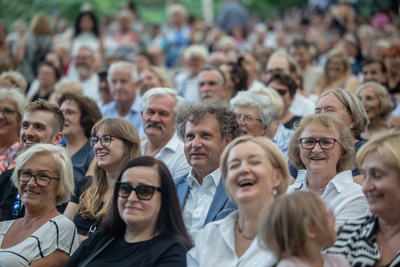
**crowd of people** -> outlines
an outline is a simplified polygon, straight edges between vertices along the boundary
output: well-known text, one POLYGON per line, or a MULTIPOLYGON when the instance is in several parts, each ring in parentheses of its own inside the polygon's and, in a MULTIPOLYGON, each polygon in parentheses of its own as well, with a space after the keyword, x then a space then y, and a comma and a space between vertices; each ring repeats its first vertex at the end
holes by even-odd
POLYGON ((169 1, 166 7, 167 25, 147 24, 141 21, 134 2, 128 1, 114 17, 103 15, 99 21, 89 4, 83 5, 73 24, 59 16, 38 14, 32 19, 29 30, 21 20, 15 21, 13 31, 9 33, 6 24, 0 22, 0 266, 267 266, 330 266, 400 266, 400 76, 400 14, 392 8, 363 16, 351 0, 338 0, 336 4, 322 5, 325 1, 311 1, 308 7, 290 9, 266 21, 251 13, 237 0, 225 0, 214 23, 207 15, 203 21, 190 15, 185 7, 177 1, 169 1))

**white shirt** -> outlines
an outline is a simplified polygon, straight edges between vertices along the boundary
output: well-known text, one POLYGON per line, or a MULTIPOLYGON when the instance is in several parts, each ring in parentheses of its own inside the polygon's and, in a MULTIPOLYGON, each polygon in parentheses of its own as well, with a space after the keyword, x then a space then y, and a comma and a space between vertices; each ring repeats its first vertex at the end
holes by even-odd
POLYGON ((83 89, 83 95, 88 97, 94 100, 99 106, 99 108, 102 104, 102 99, 99 92, 99 78, 97 74, 95 73, 88 79, 83 81, 79 80, 78 82, 79 82, 83 89))
MULTIPOLYGON (((333 210, 335 217, 335 230, 337 231, 346 221, 367 215, 369 211, 369 207, 365 196, 362 191, 362 187, 354 182, 351 170, 347 170, 338 174, 330 180, 326 187, 324 192, 321 196, 328 208, 333 210)), ((297 177, 297 178, 293 185, 289 186, 287 193, 291 193, 297 190, 309 191, 307 184, 307 177, 297 177)))
MULTIPOLYGON (((179 140, 178 135, 177 137, 176 132, 172 137, 167 143, 154 157, 155 158, 164 162, 171 174, 174 179, 179 177, 189 172, 191 167, 187 162, 184 151, 184 146, 183 142, 179 140)), ((145 149, 148 142, 148 138, 141 143, 142 156, 144 155, 145 149)))
POLYGON ((248 89, 253 88, 253 87, 256 88, 262 88, 266 87, 266 85, 257 79, 254 79, 250 85, 249 84, 248 89))
POLYGON ((304 117, 310 114, 314 114, 316 105, 312 100, 298 93, 296 93, 294 97, 294 99, 290 107, 289 106, 289 111, 293 114, 297 116, 304 117))
POLYGON ((320 67, 307 65, 304 71, 303 72, 303 90, 308 93, 314 93, 314 89, 317 83, 320 79, 322 75, 323 71, 323 68, 320 67))
POLYGON ((204 229, 199 232, 195 240, 195 246, 186 254, 188 267, 202 266, 207 267, 212 266, 235 267, 247 266, 262 267, 273 266, 276 260, 270 251, 263 249, 260 245, 260 240, 258 236, 253 240, 250 246, 243 255, 239 259, 235 251, 235 238, 234 233, 235 223, 238 217, 238 211, 232 213, 225 218, 224 219, 212 222, 206 225, 204 229))
POLYGON ((197 232, 203 228, 207 215, 215 194, 221 178, 221 171, 219 167, 213 172, 203 178, 203 182, 201 186, 193 175, 194 171, 192 167, 187 179, 190 189, 183 211, 183 219, 187 230, 193 241, 197 233, 197 232))
POLYGON ((176 88, 183 98, 189 102, 200 103, 199 90, 198 91, 199 84, 198 79, 198 75, 194 77, 191 77, 191 72, 189 71, 185 71, 187 72, 181 72, 177 74, 176 74, 174 82, 176 88))

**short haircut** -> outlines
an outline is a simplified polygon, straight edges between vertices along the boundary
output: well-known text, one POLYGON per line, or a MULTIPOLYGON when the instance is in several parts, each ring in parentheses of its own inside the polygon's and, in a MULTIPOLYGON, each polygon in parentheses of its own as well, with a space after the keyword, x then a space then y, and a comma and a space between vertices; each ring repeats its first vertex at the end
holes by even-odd
POLYGON ((229 63, 224 63, 220 65, 226 65, 230 67, 230 76, 232 81, 234 85, 234 91, 232 95, 233 96, 235 96, 238 92, 247 90, 247 81, 248 75, 246 69, 240 65, 231 62, 229 63))
POLYGON ((151 55, 146 51, 142 50, 144 51, 139 51, 141 52, 137 53, 136 57, 139 56, 145 57, 148 61, 149 61, 150 65, 155 65, 154 59, 152 55, 151 55))
POLYGON ((338 88, 332 89, 326 91, 322 93, 317 102, 317 106, 320 100, 326 95, 331 94, 335 96, 346 108, 349 114, 352 118, 355 125, 354 129, 350 129, 353 133, 354 136, 357 136, 365 131, 366 128, 369 123, 369 120, 365 110, 361 102, 358 97, 354 94, 348 91, 338 88))
POLYGON ((152 96, 162 96, 171 95, 176 100, 176 104, 174 108, 174 116, 176 117, 177 114, 180 108, 184 105, 185 101, 183 97, 179 95, 177 91, 174 89, 159 87, 158 88, 154 88, 147 91, 142 97, 142 111, 143 109, 144 111, 147 106, 148 99, 152 96))
POLYGON ((210 65, 206 65, 202 67, 199 73, 199 74, 204 71, 208 71, 213 70, 217 71, 221 76, 222 80, 222 85, 225 85, 226 83, 226 78, 223 72, 218 68, 214 66, 210 65))
POLYGON ((17 107, 17 111, 18 119, 19 126, 17 130, 19 135, 19 133, 21 128, 22 119, 24 115, 25 111, 25 104, 26 106, 25 98, 23 94, 17 90, 13 89, 0 89, 0 101, 7 99, 15 103, 17 107))
POLYGON ((204 46, 200 45, 192 45, 185 49, 184 53, 183 51, 183 56, 186 61, 193 55, 195 55, 199 56, 203 59, 204 59, 205 61, 208 56, 208 51, 204 46))
MULTIPOLYGON (((157 217, 156 223, 153 234, 158 235, 163 238, 173 239, 188 248, 193 246, 184 224, 178 196, 173 179, 168 169, 163 162, 152 157, 148 156, 142 156, 129 161, 122 169, 117 179, 118 182, 120 182, 124 173, 131 168, 138 167, 147 167, 153 169, 157 174, 160 182, 161 192, 161 207, 157 217)), ((120 215, 118 208, 118 194, 119 188, 115 187, 111 202, 110 210, 104 219, 102 224, 105 230, 115 236, 121 237, 125 234, 126 226, 120 215)))
POLYGON ((365 144, 358 150, 356 160, 358 166, 360 167, 364 164, 365 159, 370 153, 377 152, 379 155, 379 159, 384 163, 395 169, 400 174, 400 149, 399 151, 400 143, 400 129, 398 126, 397 128, 393 128, 375 135, 365 144))
MULTIPOLYGON (((220 163, 221 172, 223 181, 229 195, 229 189, 226 184, 226 178, 228 175, 228 159, 230 151, 237 145, 241 143, 252 142, 258 144, 265 152, 272 166, 276 169, 281 170, 283 176, 280 185, 276 188, 277 192, 277 196, 285 194, 287 190, 289 182, 289 178, 290 174, 287 161, 285 157, 281 151, 273 141, 267 138, 259 136, 258 137, 248 136, 243 136, 235 139, 226 146, 221 156, 220 163)), ((272 174, 266 174, 267 177, 272 174)))
POLYGON ((55 86, 55 94, 57 98, 60 98, 63 93, 73 93, 77 95, 82 95, 83 93, 83 89, 79 82, 65 81, 59 81, 55 86))
POLYGON ((365 66, 373 64, 379 64, 381 68, 381 72, 383 73, 387 73, 387 68, 385 64, 382 60, 370 58, 366 58, 368 59, 363 60, 361 66, 361 71, 365 66))
MULTIPOLYGON (((298 76, 300 76, 302 72, 299 66, 293 58, 287 53, 283 51, 279 50, 278 50, 271 54, 271 55, 268 62, 273 62, 272 61, 273 59, 277 57, 284 57, 288 62, 289 71, 291 74, 293 73, 297 75, 298 76)), ((269 63, 267 63, 267 70, 268 68, 269 63)))
POLYGON ((64 125, 65 123, 65 119, 63 114, 59 108, 55 105, 48 102, 42 99, 38 99, 37 101, 29 103, 25 108, 25 112, 27 113, 37 111, 44 111, 49 112, 53 114, 53 118, 51 124, 53 132, 53 135, 60 132, 63 132, 64 125))
POLYGON ((302 169, 306 169, 306 167, 302 161, 300 155, 300 150, 302 149, 300 143, 300 137, 302 133, 309 125, 313 124, 317 124, 327 128, 336 130, 339 136, 339 140, 338 141, 342 152, 340 157, 337 163, 336 169, 337 173, 339 173, 348 170, 352 170, 354 167, 354 160, 355 150, 353 142, 353 137, 351 132, 349 128, 343 121, 340 117, 330 114, 312 114, 303 118, 298 126, 294 129, 295 131, 292 135, 289 142, 289 146, 288 155, 290 162, 298 170, 302 169))
POLYGON ((388 91, 384 86, 375 82, 369 82, 362 84, 357 90, 355 94, 359 97, 360 92, 365 89, 369 87, 373 88, 374 91, 378 100, 379 100, 379 110, 380 114, 378 114, 382 117, 387 115, 392 111, 393 107, 388 91))
POLYGON ((283 100, 279 93, 274 89, 270 87, 253 87, 248 90, 248 91, 254 93, 267 96, 269 97, 274 107, 275 113, 275 118, 279 118, 283 115, 284 109, 285 108, 283 100))
POLYGON ((139 80, 139 77, 136 66, 132 63, 125 61, 120 61, 112 63, 107 74, 107 81, 110 85, 111 84, 112 74, 115 72, 121 71, 125 68, 130 68, 131 74, 132 82, 135 82, 139 80))
POLYGON ((269 80, 266 83, 268 86, 271 82, 276 81, 277 81, 287 87, 290 95, 293 96, 294 96, 296 92, 297 86, 295 82, 289 75, 281 73, 273 73, 269 80))
POLYGON ((275 111, 272 102, 268 96, 258 94, 246 91, 240 91, 235 97, 230 100, 230 106, 233 111, 236 106, 247 106, 254 107, 258 108, 258 115, 261 121, 262 127, 266 126, 269 128, 272 122, 275 117, 275 111))
POLYGON ((322 235, 329 236, 329 230, 327 226, 326 208, 321 198, 310 192, 298 190, 290 194, 284 195, 278 198, 267 207, 263 211, 260 216, 258 231, 265 247, 273 253, 275 257, 279 259, 291 256, 298 256, 304 252, 307 239, 307 234, 310 226, 315 226, 319 236, 322 235))
POLYGON ((21 89, 22 93, 25 93, 27 88, 27 84, 26 80, 20 72, 14 71, 4 71, 0 76, 0 84, 3 82, 7 81, 12 83, 15 84, 15 88, 21 89))
POLYGON ((163 87, 168 88, 174 88, 172 82, 163 68, 156 66, 150 66, 144 70, 142 71, 146 71, 147 70, 153 73, 159 80, 163 87))
POLYGON ((91 130, 98 120, 99 121, 102 117, 101 112, 95 101, 88 97, 66 92, 60 97, 57 104, 61 107, 62 103, 66 101, 75 101, 79 108, 81 113, 80 118, 80 123, 81 127, 85 130, 85 135, 88 139, 91 135, 91 130))
POLYGON ((53 69, 54 70, 54 74, 56 78, 57 81, 59 81, 61 77, 61 74, 59 69, 51 62, 45 60, 45 61, 40 62, 38 66, 38 70, 43 66, 47 66, 53 69))
POLYGON ((306 40, 302 39, 298 39, 294 40, 291 44, 290 47, 292 47, 296 49, 303 47, 308 51, 310 45, 306 40))
POLYGON ((15 168, 15 170, 12 175, 12 179, 14 186, 18 188, 19 181, 18 178, 18 171, 28 162, 30 158, 38 154, 42 154, 49 155, 53 158, 57 166, 57 170, 59 178, 59 182, 57 190, 57 194, 59 199, 56 200, 56 205, 58 205, 69 201, 70 197, 73 192, 74 188, 74 179, 72 163, 70 158, 64 147, 58 146, 59 145, 45 144, 41 143, 35 145, 22 153, 18 158, 15 168))
POLYGON ((184 142, 185 138, 186 123, 189 122, 196 125, 208 115, 212 115, 218 120, 220 127, 221 138, 223 138, 229 134, 232 134, 232 140, 241 135, 241 129, 239 123, 238 123, 236 114, 226 106, 216 101, 206 101, 205 103, 197 104, 191 103, 182 107, 178 113, 176 117, 176 131, 179 138, 184 142))
POLYGON ((30 26, 30 32, 35 35, 52 35, 53 33, 53 31, 51 23, 49 18, 47 14, 41 13, 36 15, 35 15, 31 21, 30 26))

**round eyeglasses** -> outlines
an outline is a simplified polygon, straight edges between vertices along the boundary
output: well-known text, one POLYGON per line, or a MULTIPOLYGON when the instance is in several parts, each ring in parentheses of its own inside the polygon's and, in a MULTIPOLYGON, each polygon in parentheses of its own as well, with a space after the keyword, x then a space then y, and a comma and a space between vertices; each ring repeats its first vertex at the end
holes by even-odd
POLYGON ((122 140, 122 139, 115 137, 107 135, 105 135, 100 138, 96 137, 92 137, 89 139, 89 143, 92 148, 94 148, 100 140, 100 144, 104 147, 108 147, 111 143, 113 139, 118 139, 122 140))

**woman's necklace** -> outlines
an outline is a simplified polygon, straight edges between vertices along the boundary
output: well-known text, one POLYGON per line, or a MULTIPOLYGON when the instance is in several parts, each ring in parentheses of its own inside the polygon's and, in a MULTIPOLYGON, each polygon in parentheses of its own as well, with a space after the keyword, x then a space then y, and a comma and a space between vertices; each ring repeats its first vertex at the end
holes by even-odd
POLYGON ((239 225, 238 220, 236 220, 236 224, 237 224, 238 231, 242 237, 248 240, 253 240, 255 239, 255 235, 254 237, 249 237, 243 234, 242 235, 242 230, 241 230, 239 225))

